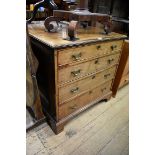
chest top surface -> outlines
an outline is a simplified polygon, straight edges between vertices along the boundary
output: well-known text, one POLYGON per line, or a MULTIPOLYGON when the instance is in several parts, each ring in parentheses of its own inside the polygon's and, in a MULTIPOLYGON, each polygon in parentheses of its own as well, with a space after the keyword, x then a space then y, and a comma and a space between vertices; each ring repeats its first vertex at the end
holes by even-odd
POLYGON ((50 33, 45 31, 44 25, 39 23, 34 23, 36 24, 32 24, 28 25, 28 28, 30 36, 35 39, 44 44, 53 48, 62 48, 75 46, 85 44, 97 42, 101 42, 111 40, 115 40, 126 39, 127 37, 128 36, 124 35, 118 33, 112 32, 107 35, 101 34, 78 34, 78 37, 79 39, 75 41, 70 41, 62 39, 61 34, 59 33, 50 33))

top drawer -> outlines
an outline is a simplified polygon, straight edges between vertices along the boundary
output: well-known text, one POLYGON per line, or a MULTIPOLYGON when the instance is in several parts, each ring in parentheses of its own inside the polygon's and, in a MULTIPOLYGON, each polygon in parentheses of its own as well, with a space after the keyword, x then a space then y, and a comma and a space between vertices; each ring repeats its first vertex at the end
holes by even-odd
POLYGON ((70 48, 65 49, 58 51, 58 65, 60 66, 73 63, 87 59, 103 56, 105 55, 114 53, 121 50, 122 48, 123 40, 117 40, 119 41, 114 41, 98 43, 96 44, 83 46, 70 48))

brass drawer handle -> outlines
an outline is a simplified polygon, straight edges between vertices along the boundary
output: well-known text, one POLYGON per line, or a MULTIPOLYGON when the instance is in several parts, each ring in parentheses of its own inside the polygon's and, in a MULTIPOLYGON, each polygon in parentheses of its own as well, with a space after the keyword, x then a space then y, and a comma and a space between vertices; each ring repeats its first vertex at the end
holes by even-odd
POLYGON ((73 89, 70 91, 72 94, 74 93, 77 93, 79 91, 79 87, 77 87, 73 89))
POLYGON ((117 45, 112 45, 111 48, 113 50, 117 48, 117 45))
POLYGON ((73 105, 73 106, 68 107, 73 110, 77 109, 79 107, 77 105, 73 105))
POLYGON ((108 88, 104 87, 106 88, 101 89, 101 92, 103 92, 108 88))
POLYGON ((112 74, 109 73, 107 74, 106 75, 105 73, 104 78, 106 78, 112 74))
POLYGON ((96 47, 98 51, 101 47, 101 45, 99 45, 97 46, 96 47))
POLYGON ((80 54, 72 55, 72 59, 76 61, 79 60, 80 60, 80 59, 82 55, 82 53, 78 53, 80 54))
POLYGON ((80 69, 76 71, 72 71, 71 74, 75 77, 79 75, 81 71, 81 69, 80 69))
POLYGON ((95 62, 95 64, 98 64, 99 63, 99 59, 96 59, 95 62))
POLYGON ((112 58, 107 60, 110 65, 115 59, 112 58))

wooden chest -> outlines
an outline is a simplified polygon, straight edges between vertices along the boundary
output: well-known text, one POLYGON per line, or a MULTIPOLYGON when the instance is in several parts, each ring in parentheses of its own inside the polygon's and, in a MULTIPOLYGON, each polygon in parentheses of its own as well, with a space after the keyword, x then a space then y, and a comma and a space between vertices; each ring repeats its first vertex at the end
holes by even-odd
POLYGON ((112 95, 113 79, 114 81, 117 68, 122 52, 122 48, 124 40, 126 36, 116 33, 112 33, 108 35, 93 34, 89 34, 77 35, 80 39, 73 42, 61 39, 60 35, 58 33, 52 34, 44 31, 44 28, 35 24, 29 26, 29 31, 31 38, 32 47, 35 54, 38 59, 39 63, 39 68, 37 73, 37 77, 40 91, 42 95, 42 102, 43 110, 48 119, 48 121, 54 132, 57 134, 63 130, 65 123, 73 117, 95 104, 102 100, 109 100, 112 95))

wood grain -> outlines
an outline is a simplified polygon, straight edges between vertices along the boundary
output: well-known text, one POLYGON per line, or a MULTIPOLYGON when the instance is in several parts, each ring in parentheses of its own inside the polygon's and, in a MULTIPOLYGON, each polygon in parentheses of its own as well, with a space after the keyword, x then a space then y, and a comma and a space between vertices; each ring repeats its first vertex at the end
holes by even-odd
POLYGON ((71 84, 65 85, 67 86, 61 87, 59 89, 59 104, 60 104, 64 103, 72 98, 72 99, 76 96, 86 91, 93 89, 93 88, 102 84, 111 79, 114 79, 114 77, 116 70, 116 66, 113 67, 105 70, 96 74, 94 74, 88 77, 83 79, 84 80, 78 80, 78 81, 71 84), (71 92, 74 91, 76 92, 71 92))
POLYGON ((123 74, 124 77, 126 75, 129 74, 129 59, 127 59, 127 60, 123 74))
POLYGON ((64 83, 70 82, 71 81, 75 81, 75 80, 88 75, 96 72, 110 67, 114 65, 119 63, 120 53, 116 53, 118 54, 115 54, 104 57, 97 58, 89 61, 86 61, 82 63, 73 65, 74 66, 70 66, 63 68, 59 69, 58 72, 58 82, 60 85, 64 83))
MULTIPOLYGON (((117 113, 114 114, 112 118, 110 116, 110 121, 107 117, 111 115, 110 112, 108 116, 103 115, 105 120, 106 118, 111 122, 107 123, 106 124, 103 120, 103 118, 98 118, 95 122, 99 124, 95 124, 93 125, 97 128, 95 130, 94 127, 91 131, 91 129, 86 132, 85 135, 80 138, 80 143, 75 149, 71 151, 71 154, 76 155, 82 154, 89 155, 94 155, 98 153, 103 148, 107 146, 108 142, 110 142, 117 134, 122 128, 122 127, 126 126, 127 123, 128 125, 128 119, 127 121, 128 115, 128 111, 127 107, 120 105, 122 106, 119 114, 117 113), (82 138, 82 142, 81 140, 82 138)), ((67 151, 64 150, 65 153, 63 154, 67 155, 67 151)), ((122 102, 123 102, 127 99, 126 98, 121 101, 122 102)), ((107 122, 107 120, 105 121, 107 122)), ((128 141, 128 138, 127 139, 128 141)), ((69 149, 70 151, 70 148, 69 149)))
POLYGON ((123 41, 121 40, 117 41, 115 41, 98 43, 90 45, 83 46, 79 47, 76 47, 64 49, 59 49, 58 52, 58 65, 60 66, 67 65, 81 61, 83 61, 89 59, 100 57, 111 54, 113 54, 123 49, 122 48, 123 41), (111 48, 114 47, 116 48, 111 48))
MULTIPOLYGON (((58 135, 55 135, 48 125, 46 123, 42 128, 38 127, 34 130, 28 133, 27 134, 27 155, 37 155, 48 154, 61 155, 59 154, 68 155, 73 155, 84 148, 82 148, 83 144, 86 147, 89 142, 93 144, 93 148, 97 148, 89 155, 100 154, 98 153, 102 152, 108 153, 114 155, 116 150, 116 154, 120 153, 120 155, 129 155, 128 144, 128 118, 128 85, 119 90, 117 96, 109 101, 108 104, 102 103, 96 105, 95 107, 88 110, 80 115, 75 119, 69 122, 65 127, 64 131, 58 135), (33 135, 38 137, 38 139, 33 140, 32 137, 33 135), (35 149, 35 148, 43 147, 40 149, 35 149), (35 144, 37 145, 33 145, 33 141, 35 144), (39 139, 40 143, 37 142, 39 139), (96 136, 92 138, 95 134, 96 136), (110 130, 109 132, 109 128, 111 128, 110 130)), ((84 153, 85 155, 86 148, 84 153)), ((91 149, 92 145, 91 147, 88 149, 91 149)))
POLYGON ((26 107, 27 105, 28 109, 31 109, 31 113, 33 117, 34 120, 38 121, 44 117, 42 110, 41 102, 40 97, 39 88, 38 90, 38 85, 36 77, 36 73, 38 68, 38 61, 31 47, 31 44, 28 31, 28 27, 26 30, 26 107))
POLYGON ((118 88, 123 86, 123 84, 127 84, 129 79, 129 77, 128 79, 129 75, 126 75, 125 76, 127 76, 127 78, 125 77, 123 79, 124 74, 126 74, 123 72, 126 72, 128 74, 129 68, 128 69, 129 59, 129 42, 127 39, 124 43, 124 44, 120 60, 116 75, 112 89, 113 93, 113 95, 115 98, 118 88), (123 81, 120 80, 122 79, 123 81))
POLYGON ((88 104, 93 101, 100 97, 105 95, 105 94, 109 92, 111 87, 112 81, 109 81, 95 88, 91 89, 87 92, 83 94, 64 104, 59 107, 59 119, 61 119, 65 117, 74 112, 80 108, 81 108, 87 104, 88 104))
MULTIPOLYGON (((53 134, 45 137, 45 146, 50 149, 50 153, 52 153, 56 155, 62 154, 66 155, 71 154, 73 155, 77 153, 77 151, 83 151, 84 155, 90 148, 90 155, 93 155, 98 153, 105 145, 108 146, 108 142, 113 140, 116 135, 121 131, 121 129, 125 127, 128 121, 128 95, 125 94, 128 92, 126 89, 122 89, 124 90, 121 90, 121 94, 118 94, 118 98, 113 99, 108 103, 110 104, 99 104, 93 108, 92 108, 85 113, 84 113, 79 117, 68 123, 63 132, 57 136, 54 136, 53 134), (91 147, 85 147, 85 151, 83 145, 85 146, 89 143, 93 144, 93 147, 94 151, 91 150, 91 147), (73 133, 71 134, 69 136, 69 133, 73 133)), ((121 151, 125 149, 124 147, 121 147, 117 150, 121 151)), ((121 142, 117 141, 117 143, 121 144, 121 142)), ((113 151, 112 149, 111 152, 113 151)))

